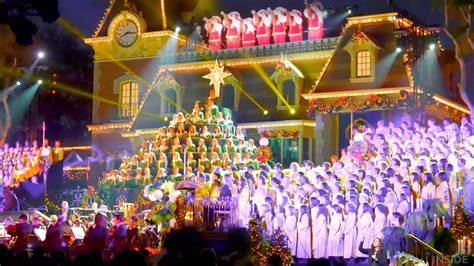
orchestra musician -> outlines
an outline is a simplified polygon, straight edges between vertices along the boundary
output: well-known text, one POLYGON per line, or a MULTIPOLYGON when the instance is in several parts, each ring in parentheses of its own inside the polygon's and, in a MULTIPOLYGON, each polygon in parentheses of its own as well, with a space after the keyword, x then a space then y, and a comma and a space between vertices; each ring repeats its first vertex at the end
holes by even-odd
POLYGON ((126 238, 126 243, 129 248, 133 248, 133 242, 136 241, 139 235, 138 222, 138 217, 134 216, 133 215, 130 219, 130 222, 127 229, 126 238))
POLYGON ((109 234, 107 228, 107 217, 101 213, 97 213, 94 220, 94 224, 90 227, 85 236, 83 241, 84 245, 87 249, 97 249, 101 250, 105 249, 109 234))
POLYGON ((113 248, 114 254, 118 254, 124 251, 126 247, 127 229, 126 225, 123 222, 123 214, 119 213, 115 213, 113 219, 113 226, 110 231, 109 233, 113 240, 113 248))
POLYGON ((46 237, 44 243, 44 247, 47 252, 51 252, 56 251, 61 249, 63 240, 63 234, 62 223, 59 221, 58 216, 54 215, 53 214, 50 218, 50 224, 46 232, 46 237))
POLYGON ((28 219, 26 214, 21 214, 19 217, 18 221, 16 224, 7 226, 7 233, 12 236, 12 240, 10 242, 10 249, 14 252, 20 251, 25 249, 27 248, 28 236, 33 232, 33 228, 32 227, 27 221, 28 219))

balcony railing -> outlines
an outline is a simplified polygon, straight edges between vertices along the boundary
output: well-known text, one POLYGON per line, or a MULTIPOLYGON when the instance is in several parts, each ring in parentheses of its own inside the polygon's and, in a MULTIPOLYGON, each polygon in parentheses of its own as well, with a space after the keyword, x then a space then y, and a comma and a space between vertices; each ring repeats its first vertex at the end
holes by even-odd
POLYGON ((217 58, 223 60, 241 59, 274 56, 279 56, 283 54, 287 55, 308 52, 330 50, 336 48, 339 38, 340 37, 334 37, 332 38, 325 38, 320 40, 314 41, 291 42, 279 44, 273 44, 262 46, 257 46, 234 49, 225 49, 217 51, 211 51, 207 50, 199 51, 187 51, 175 53, 176 54, 170 53, 158 56, 160 65, 165 65, 195 62, 213 60, 217 58))
POLYGON ((442 253, 422 240, 412 234, 406 234, 405 236, 407 240, 407 252, 429 263, 429 265, 438 266, 445 266, 449 265, 449 259, 442 253))

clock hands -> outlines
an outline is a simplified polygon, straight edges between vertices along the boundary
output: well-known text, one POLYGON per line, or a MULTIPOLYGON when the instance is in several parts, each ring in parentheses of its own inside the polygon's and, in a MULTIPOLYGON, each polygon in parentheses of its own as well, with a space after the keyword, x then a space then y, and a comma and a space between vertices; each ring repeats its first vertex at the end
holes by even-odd
POLYGON ((131 31, 127 31, 129 32, 126 32, 119 37, 120 39, 127 35, 132 34, 136 34, 136 32, 131 31))

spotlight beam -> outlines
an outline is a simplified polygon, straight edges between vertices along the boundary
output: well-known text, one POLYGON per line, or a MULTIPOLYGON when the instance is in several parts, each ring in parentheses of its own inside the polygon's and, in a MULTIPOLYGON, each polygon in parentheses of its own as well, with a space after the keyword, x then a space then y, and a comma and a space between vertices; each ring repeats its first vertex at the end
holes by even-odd
POLYGON ((276 86, 267 74, 261 65, 258 65, 254 64, 253 67, 256 72, 264 82, 267 86, 267 87, 271 89, 274 93, 282 102, 288 109, 288 110, 292 110, 292 108, 276 86))
MULTIPOLYGON (((93 95, 89 93, 81 91, 77 89, 61 83, 57 83, 54 87, 62 91, 72 94, 95 100, 121 108, 125 109, 129 109, 129 106, 123 105, 115 101, 110 100, 99 96, 93 95)), ((138 115, 139 113, 155 118, 160 119, 164 119, 165 116, 155 114, 143 111, 140 112, 135 115, 138 115)), ((49 84, 48 85, 53 85, 51 84, 47 83, 49 84)))
POLYGON ((258 108, 263 112, 265 113, 265 111, 266 111, 268 115, 268 111, 263 107, 247 92, 241 87, 243 86, 238 85, 234 87, 238 88, 236 89, 239 90, 245 96, 258 108))

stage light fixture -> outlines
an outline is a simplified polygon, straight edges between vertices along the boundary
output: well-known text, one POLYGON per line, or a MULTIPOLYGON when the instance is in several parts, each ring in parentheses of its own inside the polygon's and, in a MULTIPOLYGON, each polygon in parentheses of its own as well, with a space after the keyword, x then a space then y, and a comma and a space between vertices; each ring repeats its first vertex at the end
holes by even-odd
POLYGON ((296 113, 295 109, 291 109, 290 112, 291 114, 295 114, 296 113))
POLYGON ((37 82, 38 84, 42 84, 43 82, 40 78, 37 82))
POLYGON ((352 14, 352 10, 350 8, 347 12, 348 14, 352 14))
POLYGON ((164 121, 167 122, 168 121, 168 117, 164 117, 164 121))
POLYGON ((269 111, 268 113, 268 110, 264 110, 263 115, 264 113, 264 116, 268 115, 269 111))
POLYGON ((403 50, 402 49, 401 47, 397 47, 396 50, 397 53, 399 53, 403 50))
POLYGON ((178 32, 180 32, 180 27, 176 27, 175 31, 178 32))
POLYGON ((45 53, 43 51, 39 51, 41 52, 38 52, 37 56, 40 60, 41 59, 45 57, 45 53))
POLYGON ((22 84, 20 83, 22 82, 18 81, 16 83, 17 86, 20 86, 22 84))
POLYGON ((436 46, 434 43, 432 43, 429 45, 429 49, 431 50, 434 50, 436 46))

